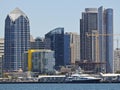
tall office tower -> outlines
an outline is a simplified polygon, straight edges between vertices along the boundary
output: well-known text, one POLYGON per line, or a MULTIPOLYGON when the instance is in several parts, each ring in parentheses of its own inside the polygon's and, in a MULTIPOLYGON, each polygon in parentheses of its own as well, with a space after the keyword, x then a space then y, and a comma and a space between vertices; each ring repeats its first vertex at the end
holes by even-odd
POLYGON ((30 48, 30 31, 29 20, 27 16, 26 16, 24 12, 22 12, 19 8, 15 8, 11 13, 7 15, 5 22, 5 52, 4 50, 5 55, 4 66, 5 71, 18 71, 20 67, 21 69, 22 67, 22 54, 30 48))
POLYGON ((70 65, 71 63, 71 54, 70 41, 70 34, 69 33, 65 33, 64 36, 64 64, 66 65, 70 65))
POLYGON ((3 61, 4 55, 3 57, 4 53, 4 38, 0 38, 0 79, 2 77, 3 73, 2 74, 3 69, 2 65, 3 67, 3 61))
POLYGON ((92 40, 93 38, 92 37, 88 37, 87 34, 92 34, 94 30, 97 30, 97 17, 98 13, 97 8, 87 8, 86 7, 85 12, 82 13, 82 19, 80 19, 80 50, 81 56, 80 54, 81 58, 81 62, 95 62, 96 58, 95 60, 95 55, 93 58, 92 52, 94 51, 93 48, 94 43, 93 45, 92 40))
MULTIPOLYGON (((69 32, 65 34, 68 35, 69 35, 70 41, 69 39, 70 43, 69 42, 70 46, 69 44, 70 47, 70 64, 75 64, 76 61, 80 61, 80 35, 76 34, 78 33, 73 32, 69 32)), ((65 44, 67 41, 64 42, 64 43, 65 44)), ((65 51, 64 53, 66 53, 65 51)), ((65 48, 66 48, 66 47, 65 46, 65 48)))
POLYGON ((2 57, 4 54, 4 39, 2 38, 0 38, 0 56, 2 57))
POLYGON ((71 55, 71 63, 74 64, 75 64, 76 61, 80 61, 80 35, 76 34, 78 33, 71 32, 69 33, 70 35, 70 41, 71 55))
POLYGON ((100 71, 103 70, 107 72, 113 72, 113 10, 111 9, 103 9, 103 7, 99 7, 97 11, 97 8, 87 8, 85 11, 87 12, 83 12, 82 15, 82 19, 80 21, 80 32, 81 44, 80 42, 81 50, 81 61, 84 62, 90 62, 95 65, 95 64, 97 65, 96 69, 100 71))
POLYGON ((64 28, 63 28, 59 27, 61 28, 56 28, 53 30, 49 32, 45 35, 45 41, 48 41, 48 45, 45 45, 46 47, 51 49, 51 50, 55 51, 55 65, 58 66, 64 65, 64 28))
POLYGON ((113 9, 103 9, 102 5, 99 9, 98 7, 98 26, 99 34, 102 34, 100 35, 99 36, 99 58, 101 62, 106 62, 106 66, 101 67, 104 68, 105 68, 106 72, 110 72, 109 73, 113 72, 113 9), (104 36, 105 35, 107 36, 104 36))

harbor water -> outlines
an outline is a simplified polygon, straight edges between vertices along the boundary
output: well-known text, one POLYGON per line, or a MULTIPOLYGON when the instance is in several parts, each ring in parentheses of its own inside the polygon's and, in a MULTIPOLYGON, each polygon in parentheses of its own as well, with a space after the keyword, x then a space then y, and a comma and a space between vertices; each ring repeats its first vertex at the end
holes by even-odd
POLYGON ((27 84, 23 83, 25 84, 0 84, 0 90, 120 90, 120 83, 100 83, 94 84, 96 83, 92 84, 94 83, 80 84, 38 84, 40 83, 34 84, 27 84))

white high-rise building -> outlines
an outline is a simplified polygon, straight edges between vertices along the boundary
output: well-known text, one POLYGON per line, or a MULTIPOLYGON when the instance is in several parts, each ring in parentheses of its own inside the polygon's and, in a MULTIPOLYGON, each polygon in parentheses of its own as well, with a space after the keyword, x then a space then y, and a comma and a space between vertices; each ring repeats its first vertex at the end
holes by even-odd
POLYGON ((0 56, 4 55, 4 39, 2 38, 0 38, 0 56))

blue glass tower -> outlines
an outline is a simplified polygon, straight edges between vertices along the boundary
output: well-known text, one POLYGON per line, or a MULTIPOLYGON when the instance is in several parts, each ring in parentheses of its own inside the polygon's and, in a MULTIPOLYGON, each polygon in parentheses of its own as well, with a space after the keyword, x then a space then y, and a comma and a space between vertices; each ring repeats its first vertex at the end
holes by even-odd
POLYGON ((112 36, 113 33, 113 9, 106 9, 105 14, 106 12, 106 33, 109 35, 110 33, 111 36, 107 36, 106 39, 106 63, 107 61, 106 65, 106 69, 107 67, 106 72, 111 72, 112 74, 113 70, 113 34, 112 36))
POLYGON ((47 40, 46 44, 49 44, 44 46, 47 46, 47 48, 50 47, 48 48, 54 51, 55 51, 55 66, 60 66, 64 65, 64 28, 63 28, 59 27, 61 28, 56 28, 53 30, 47 33, 45 36, 46 42, 47 40))
POLYGON ((70 65, 71 63, 71 55, 70 42, 70 34, 66 33, 64 35, 64 64, 66 65, 70 65))
POLYGON ((99 37, 99 51, 100 55, 99 53, 100 58, 99 58, 101 62, 105 62, 106 63, 105 67, 104 65, 100 68, 104 68, 107 73, 109 73, 113 72, 113 9, 105 9, 101 6, 102 7, 98 8, 98 26, 99 34, 101 34, 99 37), (107 36, 104 36, 105 35, 107 36))
POLYGON ((16 8, 6 17, 5 24, 5 49, 4 54, 5 52, 4 66, 4 70, 7 71, 16 71, 20 69, 18 68, 22 68, 22 54, 29 49, 30 45, 30 31, 29 20, 27 16, 18 8, 16 8))

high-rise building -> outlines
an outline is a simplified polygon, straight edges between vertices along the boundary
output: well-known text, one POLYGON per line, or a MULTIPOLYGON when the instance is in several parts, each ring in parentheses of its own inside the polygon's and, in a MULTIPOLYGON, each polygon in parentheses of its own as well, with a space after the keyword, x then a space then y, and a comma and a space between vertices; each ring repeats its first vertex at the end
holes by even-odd
POLYGON ((120 72, 120 48, 116 48, 116 50, 114 50, 114 72, 120 72))
POLYGON ((71 55, 71 63, 74 64, 75 64, 76 61, 80 61, 80 35, 76 34, 78 33, 71 32, 69 33, 70 35, 70 41, 71 55))
POLYGON ((26 16, 24 12, 22 12, 19 8, 15 8, 12 12, 9 12, 11 13, 7 15, 5 22, 5 49, 4 54, 5 52, 4 67, 5 71, 16 71, 20 69, 21 67, 22 69, 22 54, 30 48, 30 31, 29 20, 27 16, 26 16))
POLYGON ((93 29, 94 30, 97 30, 97 17, 98 13, 97 8, 87 8, 86 7, 85 12, 82 13, 82 19, 80 19, 80 50, 81 56, 80 54, 81 58, 82 63, 83 62, 88 61, 86 62, 91 62, 95 61, 92 54, 93 54, 92 51, 93 47, 92 49, 93 46, 92 41, 92 37, 88 37, 87 34, 92 34, 93 29))
POLYGON ((3 73, 2 66, 2 56, 0 56, 0 78, 1 78, 3 73))
POLYGON ((99 9, 95 8, 88 8, 84 10, 86 11, 82 13, 82 19, 80 21, 80 36, 81 40, 80 44, 81 50, 80 48, 81 56, 81 62, 88 62, 96 64, 96 65, 99 64, 97 68, 97 69, 106 71, 107 72, 113 72, 113 9, 105 9, 102 7, 97 8, 99 9), (94 34, 94 36, 92 36, 93 34, 94 34), (95 36, 95 35, 99 35, 97 36, 95 36), (90 36, 87 36, 88 35, 90 36))
POLYGON ((64 64, 66 65, 70 65, 71 63, 71 55, 70 42, 70 35, 67 33, 65 33, 64 36, 64 64))
POLYGON ((101 36, 99 36, 99 60, 102 62, 106 62, 106 66, 101 67, 104 68, 105 68, 106 72, 113 72, 113 9, 109 8, 110 9, 104 9, 102 6, 98 8, 98 30, 100 35, 101 33, 101 36), (103 34, 105 35, 106 33, 106 36, 103 36, 103 34), (107 36, 108 35, 110 36, 107 36))
POLYGON ((47 41, 46 44, 48 45, 45 45, 47 48, 52 50, 55 51, 55 64, 56 66, 60 66, 64 65, 64 28, 59 27, 61 28, 56 28, 53 30, 49 32, 45 35, 45 41, 47 41))
POLYGON ((65 49, 64 56, 66 59, 64 60, 71 61, 68 63, 73 64, 75 64, 76 61, 80 61, 80 35, 76 34, 78 33, 72 32, 67 32, 66 34, 65 32, 64 42, 65 40, 64 45, 65 45, 64 49, 65 47, 64 51, 65 49), (65 57, 68 56, 70 57, 65 57), (69 59, 71 60, 66 60, 69 59), (68 52, 67 53, 67 51, 68 51, 68 52), (70 55, 67 55, 68 54, 70 55))
POLYGON ((4 76, 3 75, 3 64, 4 52, 4 39, 2 38, 0 38, 0 77, 4 76))
POLYGON ((4 54, 4 39, 2 38, 0 38, 0 56, 2 57, 4 54))

